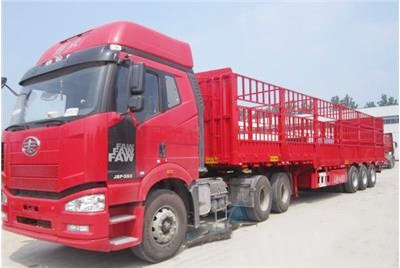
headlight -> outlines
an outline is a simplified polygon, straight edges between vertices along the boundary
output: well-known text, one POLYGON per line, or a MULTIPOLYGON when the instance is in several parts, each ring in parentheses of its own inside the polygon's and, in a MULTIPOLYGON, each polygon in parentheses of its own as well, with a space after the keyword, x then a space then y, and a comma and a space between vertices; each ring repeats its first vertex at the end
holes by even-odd
POLYGON ((1 203, 3 204, 7 204, 7 197, 3 191, 1 193, 1 203))
POLYGON ((94 212, 103 211, 105 207, 105 195, 103 194, 96 194, 92 195, 89 195, 78 198, 68 202, 65 206, 65 211, 78 212, 94 212))

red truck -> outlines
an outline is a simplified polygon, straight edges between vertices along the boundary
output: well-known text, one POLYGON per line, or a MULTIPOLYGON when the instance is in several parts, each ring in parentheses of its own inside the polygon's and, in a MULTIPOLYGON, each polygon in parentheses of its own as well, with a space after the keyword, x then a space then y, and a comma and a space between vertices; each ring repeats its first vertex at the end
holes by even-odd
POLYGON ((235 73, 228 68, 194 74, 190 45, 134 23, 116 22, 99 27, 58 42, 45 52, 34 67, 26 72, 20 82, 22 89, 18 95, 10 126, 4 130, 2 144, 2 204, 3 228, 8 231, 81 249, 107 252, 130 248, 139 257, 150 262, 158 262, 174 256, 184 242, 189 227, 195 230, 206 224, 229 224, 231 208, 240 207, 251 221, 265 221, 271 212, 281 213, 287 211, 292 197, 298 196, 298 189, 315 189, 342 184, 344 192, 353 193, 375 185, 376 175, 385 159, 383 143, 383 121, 352 109, 235 73))
POLYGON ((385 133, 383 137, 384 144, 385 160, 384 167, 386 167, 390 169, 394 167, 395 163, 395 154, 394 149, 397 148, 397 143, 393 141, 393 138, 392 133, 385 133))

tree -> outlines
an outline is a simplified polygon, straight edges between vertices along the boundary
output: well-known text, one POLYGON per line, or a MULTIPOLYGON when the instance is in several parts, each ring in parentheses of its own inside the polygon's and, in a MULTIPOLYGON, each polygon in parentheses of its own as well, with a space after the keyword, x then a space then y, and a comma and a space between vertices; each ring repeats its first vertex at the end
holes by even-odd
POLYGON ((341 104, 342 104, 347 107, 350 108, 354 108, 352 109, 358 108, 358 104, 356 104, 356 103, 352 97, 350 97, 347 93, 346 96, 341 100, 341 104))
POLYGON ((398 100, 393 97, 391 97, 387 98, 389 97, 385 94, 382 94, 381 96, 381 100, 377 102, 379 106, 385 106, 394 105, 398 105, 398 100))
POLYGON ((331 102, 341 104, 349 108, 350 108, 354 109, 358 107, 358 105, 354 100, 354 99, 347 94, 346 95, 344 98, 340 99, 339 96, 334 96, 331 98, 331 102))
POLYGON ((375 107, 376 107, 376 105, 374 101, 369 101, 371 102, 367 102, 364 108, 375 107))
POLYGON ((331 98, 331 102, 339 104, 340 102, 339 96, 334 96, 331 98))

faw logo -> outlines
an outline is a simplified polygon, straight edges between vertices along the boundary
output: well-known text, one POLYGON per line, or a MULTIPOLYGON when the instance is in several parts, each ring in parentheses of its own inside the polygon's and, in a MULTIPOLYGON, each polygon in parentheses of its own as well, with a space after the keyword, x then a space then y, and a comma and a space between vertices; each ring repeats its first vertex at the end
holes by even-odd
POLYGON ((134 156, 134 145, 132 144, 116 143, 116 145, 113 149, 111 154, 110 152, 108 156, 108 161, 111 162, 133 162, 134 156))

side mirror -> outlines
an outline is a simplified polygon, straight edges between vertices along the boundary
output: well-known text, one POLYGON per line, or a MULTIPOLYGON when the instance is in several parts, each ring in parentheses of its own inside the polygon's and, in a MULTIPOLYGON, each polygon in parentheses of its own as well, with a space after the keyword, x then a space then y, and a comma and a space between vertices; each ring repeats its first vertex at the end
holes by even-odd
POLYGON ((7 78, 5 77, 1 77, 1 90, 4 86, 5 87, 10 90, 10 92, 14 95, 18 97, 19 95, 19 94, 15 92, 12 88, 7 85, 7 78))
POLYGON ((394 143, 395 148, 399 147, 398 146, 397 142, 394 142, 394 143))
POLYGON ((135 63, 130 66, 129 71, 129 89, 131 94, 133 95, 142 94, 144 90, 144 64, 142 63, 135 63))
POLYGON ((7 82, 7 78, 5 77, 1 77, 1 88, 3 88, 6 84, 7 82))
POLYGON ((138 112, 142 110, 144 105, 144 100, 142 95, 134 95, 129 98, 128 105, 129 109, 133 112, 138 112))

